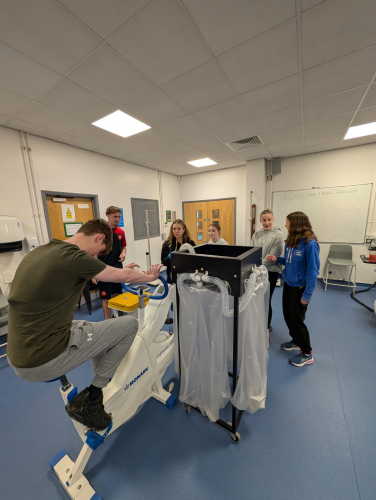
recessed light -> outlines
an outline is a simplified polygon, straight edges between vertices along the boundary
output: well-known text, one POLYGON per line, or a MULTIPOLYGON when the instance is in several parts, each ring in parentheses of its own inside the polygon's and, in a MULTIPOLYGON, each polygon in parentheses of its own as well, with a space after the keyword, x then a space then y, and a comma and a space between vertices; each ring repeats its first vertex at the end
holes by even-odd
POLYGON ((351 127, 350 128, 347 133, 344 139, 345 140, 376 134, 376 122, 372 122, 374 123, 370 123, 362 125, 351 127))
POLYGON ((145 124, 121 111, 118 110, 91 124, 95 126, 125 138, 134 135, 151 128, 151 127, 145 124))
POLYGON ((218 164, 209 158, 204 158, 198 160, 187 162, 189 164, 199 168, 200 167, 202 167, 218 164))

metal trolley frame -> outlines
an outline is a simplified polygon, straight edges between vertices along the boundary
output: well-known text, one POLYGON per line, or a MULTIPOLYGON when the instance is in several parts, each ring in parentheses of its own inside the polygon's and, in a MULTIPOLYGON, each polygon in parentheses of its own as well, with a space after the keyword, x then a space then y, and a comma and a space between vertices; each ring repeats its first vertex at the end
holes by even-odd
MULTIPOLYGON (((230 286, 231 294, 234 298, 233 339, 233 363, 232 372, 228 372, 232 380, 232 396, 236 391, 238 375, 238 332, 239 310, 239 298, 244 294, 244 281, 250 274, 253 268, 261 264, 262 249, 258 247, 253 247, 229 245, 220 245, 207 244, 194 247, 195 254, 177 251, 171 255, 172 282, 177 285, 177 275, 183 273, 208 272, 209 276, 214 276, 228 282, 230 286)), ((216 421, 218 425, 228 430, 232 439, 237 442, 241 440, 238 430, 244 410, 238 410, 230 403, 232 407, 232 413, 231 422, 226 422, 220 419, 216 421)), ((179 374, 181 377, 181 359, 180 344, 178 335, 179 369, 179 374)), ((177 289, 177 302, 176 321, 179 321, 179 295, 177 289)), ((192 408, 186 404, 185 409, 189 414, 192 408)), ((200 411, 198 407, 194 410, 200 411)))

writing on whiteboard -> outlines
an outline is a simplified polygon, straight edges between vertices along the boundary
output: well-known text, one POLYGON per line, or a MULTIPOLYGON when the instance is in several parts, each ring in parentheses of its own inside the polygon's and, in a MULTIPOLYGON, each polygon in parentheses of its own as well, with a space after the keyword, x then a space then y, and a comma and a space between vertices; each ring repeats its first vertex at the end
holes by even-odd
POLYGON ((335 195, 336 197, 342 194, 353 194, 359 191, 356 189, 344 189, 340 190, 324 190, 312 192, 303 193, 291 194, 282 196, 284 201, 302 200, 308 198, 326 197, 328 196, 335 195))

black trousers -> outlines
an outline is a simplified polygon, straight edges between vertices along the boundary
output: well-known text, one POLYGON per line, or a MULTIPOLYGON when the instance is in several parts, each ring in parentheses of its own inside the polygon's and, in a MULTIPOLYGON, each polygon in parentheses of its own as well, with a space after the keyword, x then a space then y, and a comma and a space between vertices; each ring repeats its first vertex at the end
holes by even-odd
POLYGON ((305 289, 305 287, 291 287, 286 283, 284 283, 283 294, 283 310, 284 318, 290 334, 294 342, 305 354, 309 354, 312 350, 310 343, 309 331, 304 322, 308 305, 304 305, 300 302, 305 289))
POLYGON ((277 272, 269 272, 268 274, 268 278, 270 285, 269 309, 268 318, 268 327, 270 327, 271 326, 272 312, 271 302, 272 296, 274 292, 279 275, 279 273, 277 272))

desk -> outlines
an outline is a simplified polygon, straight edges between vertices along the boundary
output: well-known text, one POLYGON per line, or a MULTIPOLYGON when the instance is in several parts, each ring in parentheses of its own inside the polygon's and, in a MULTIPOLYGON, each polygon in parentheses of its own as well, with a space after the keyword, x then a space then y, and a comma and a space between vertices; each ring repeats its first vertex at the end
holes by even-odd
MULTIPOLYGON (((355 297, 355 294, 362 293, 369 291, 376 285, 376 280, 371 286, 363 290, 355 291, 350 294, 351 298, 373 313, 374 309, 368 306, 359 300, 355 297)), ((367 264, 371 264, 375 266, 376 266, 376 262, 369 262, 368 256, 364 255, 360 255, 360 257, 363 263, 367 264)))

